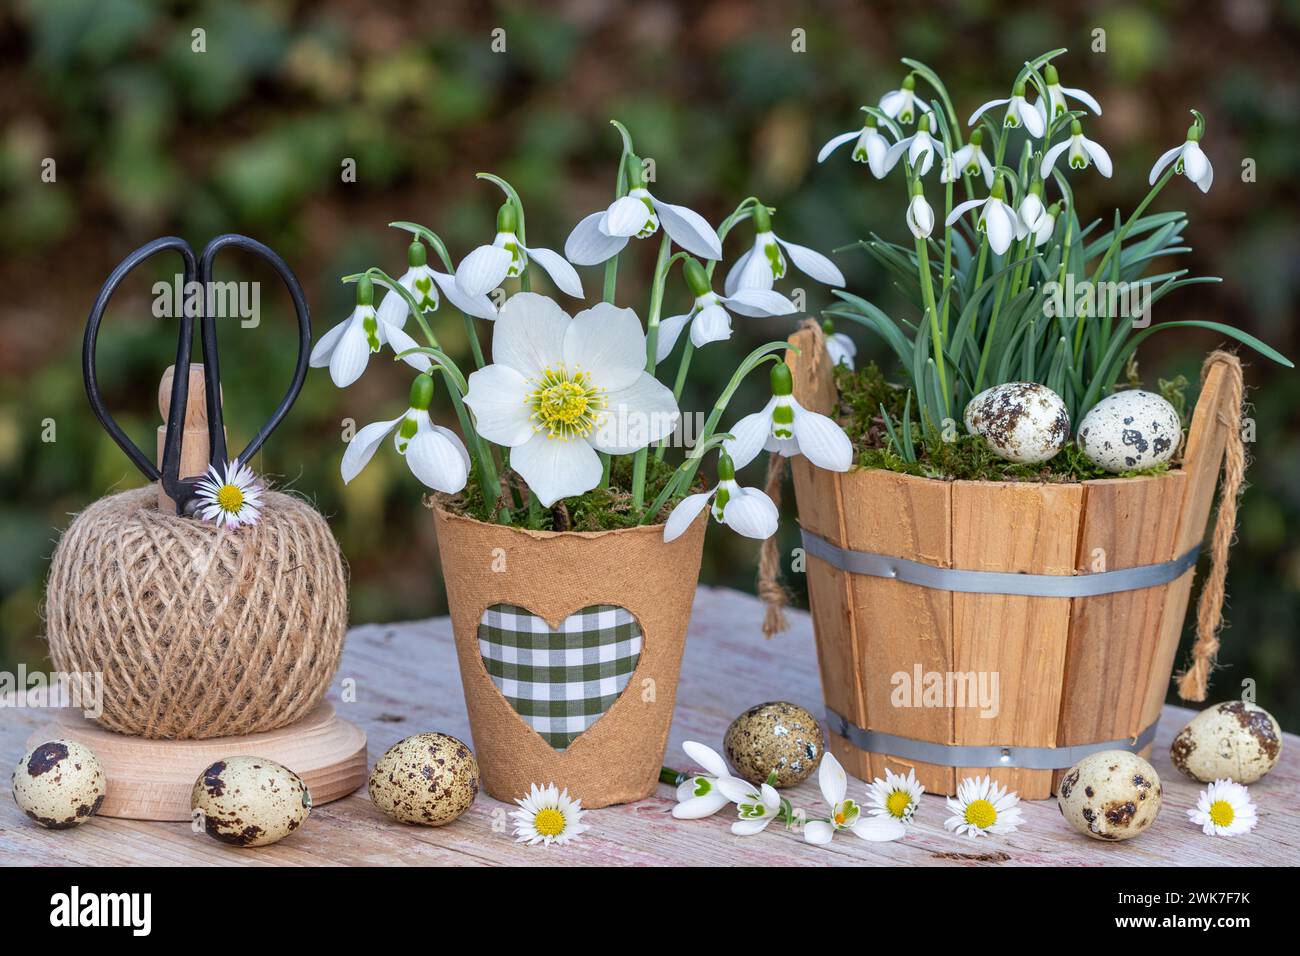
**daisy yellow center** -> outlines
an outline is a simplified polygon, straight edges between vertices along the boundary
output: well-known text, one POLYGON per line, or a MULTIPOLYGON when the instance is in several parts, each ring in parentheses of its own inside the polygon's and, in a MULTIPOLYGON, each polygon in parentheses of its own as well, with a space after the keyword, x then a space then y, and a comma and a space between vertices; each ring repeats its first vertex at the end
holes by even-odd
POLYGON ((911 796, 905 791, 896 790, 890 793, 886 801, 886 809, 894 817, 903 817, 911 804, 911 796))
POLYGON ((225 484, 218 489, 215 498, 216 503, 223 511, 234 514, 240 511, 244 503, 244 494, 240 488, 232 484, 225 484))
POLYGON ((569 371, 563 365, 545 369, 526 400, 532 410, 531 418, 536 431, 546 431, 549 437, 562 439, 585 438, 595 429, 598 413, 608 407, 603 391, 593 384, 588 374, 582 370, 569 371))
POLYGON ((1235 817, 1235 813, 1233 808, 1229 802, 1224 800, 1217 800, 1210 806, 1209 813, 1210 819, 1216 826, 1225 827, 1231 825, 1235 817))
POLYGON ((552 808, 544 808, 537 813, 534 820, 534 828, 539 835, 553 837, 560 835, 565 830, 565 818, 559 810, 552 808))
POLYGON ((992 803, 983 799, 978 799, 971 802, 966 808, 965 819, 968 824, 984 830, 996 823, 997 813, 992 803))

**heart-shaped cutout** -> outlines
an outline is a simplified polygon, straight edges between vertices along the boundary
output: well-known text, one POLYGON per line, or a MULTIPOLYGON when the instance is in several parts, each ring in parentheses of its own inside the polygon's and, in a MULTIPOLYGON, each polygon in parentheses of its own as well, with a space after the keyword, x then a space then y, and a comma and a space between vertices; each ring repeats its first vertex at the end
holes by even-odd
POLYGON ((634 615, 624 608, 608 605, 591 605, 568 616, 557 629, 525 608, 498 603, 484 610, 478 628, 480 653, 488 675, 517 714, 556 751, 563 751, 610 709, 625 690, 638 663, 643 645, 643 633, 634 615))

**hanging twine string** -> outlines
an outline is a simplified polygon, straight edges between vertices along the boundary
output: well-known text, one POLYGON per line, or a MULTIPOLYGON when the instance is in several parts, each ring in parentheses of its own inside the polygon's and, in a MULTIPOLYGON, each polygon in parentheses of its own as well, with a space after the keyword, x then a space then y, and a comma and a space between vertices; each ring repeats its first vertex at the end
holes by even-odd
POLYGON ((1211 542, 1211 568, 1200 595, 1197 612, 1197 638, 1193 648, 1191 665, 1179 676, 1178 691, 1181 699, 1200 702, 1206 699, 1210 674, 1214 670, 1220 643, 1217 632, 1221 629, 1229 551, 1235 540, 1238 502, 1243 488, 1247 457, 1241 433, 1241 422, 1244 404, 1244 388, 1241 362, 1235 354, 1216 350, 1207 358, 1202 370, 1202 384, 1215 364, 1225 364, 1228 374, 1224 385, 1227 400, 1219 414, 1219 423, 1225 430, 1226 437, 1222 483, 1216 520, 1211 542))
MULTIPOLYGON (((784 609, 790 602, 790 594, 781 580, 777 533, 763 541, 760 549, 757 591, 766 608, 762 630, 765 637, 769 638, 787 629, 788 623, 784 609)), ((774 452, 770 454, 764 491, 780 509, 783 482, 786 471, 786 457, 774 452)))

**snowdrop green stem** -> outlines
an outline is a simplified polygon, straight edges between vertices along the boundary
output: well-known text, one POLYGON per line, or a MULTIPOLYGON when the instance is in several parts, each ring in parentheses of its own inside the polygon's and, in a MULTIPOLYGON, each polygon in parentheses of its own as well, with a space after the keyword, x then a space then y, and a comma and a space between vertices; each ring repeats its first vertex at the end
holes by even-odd
POLYGON ((454 273, 455 270, 445 244, 437 234, 423 225, 408 221, 395 221, 388 223, 390 227, 402 229, 419 237, 431 245, 444 265, 448 273, 454 273))
POLYGON ((729 433, 722 433, 710 437, 707 441, 699 442, 668 480, 658 496, 643 512, 638 523, 643 524, 658 514, 672 497, 688 488, 700 461, 710 451, 721 446, 726 441, 734 437, 729 433))
MULTIPOLYGON (((657 366, 657 344, 664 289, 670 264, 672 260, 671 240, 665 229, 661 242, 652 282, 646 334, 647 354, 646 371, 654 376, 657 366)), ((632 488, 633 508, 638 510, 643 506, 647 463, 649 450, 646 446, 635 453, 632 488)))
MULTIPOLYGON (((945 415, 951 415, 951 395, 948 389, 943 351, 945 343, 945 336, 941 327, 934 291, 928 252, 928 240, 922 237, 916 237, 915 242, 918 259, 919 278, 930 325, 935 364, 941 393, 943 397, 945 415)), ((913 183, 912 191, 914 195, 921 195, 922 186, 919 176, 913 183)))
POLYGON ((1128 233, 1141 216, 1147 207, 1170 180, 1174 174, 1174 167, 1170 166, 1135 209, 1117 233, 1101 259, 1093 276, 1093 282, 1103 280, 1105 268, 1117 251, 1121 248, 1122 244, 1128 233))

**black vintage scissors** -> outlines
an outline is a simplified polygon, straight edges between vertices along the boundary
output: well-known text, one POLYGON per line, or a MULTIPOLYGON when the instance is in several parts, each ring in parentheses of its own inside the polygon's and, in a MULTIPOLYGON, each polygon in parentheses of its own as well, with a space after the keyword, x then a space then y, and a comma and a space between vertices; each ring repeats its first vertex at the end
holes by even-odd
POLYGON ((267 261, 282 279, 292 298, 298 321, 299 352, 292 382, 275 411, 237 458, 246 464, 284 417, 302 389, 308 367, 311 337, 309 310, 302 288, 286 262, 266 245, 243 235, 223 234, 210 241, 197 261, 191 246, 182 239, 170 236, 153 240, 134 251, 115 268, 102 287, 89 314, 83 345, 83 375, 91 408, 108 433, 149 480, 160 480, 168 496, 176 502, 178 515, 192 515, 196 509, 196 484, 203 476, 183 476, 179 474, 185 411, 187 405, 194 321, 200 319, 201 346, 205 375, 205 399, 211 464, 223 470, 228 460, 222 414, 216 326, 217 317, 207 314, 208 291, 211 287, 213 259, 222 248, 231 247, 248 251, 267 261), (134 268, 157 253, 174 249, 182 256, 184 281, 177 349, 161 469, 126 436, 106 408, 96 379, 95 356, 98 331, 109 301, 121 282, 134 268), (186 305, 195 278, 203 292, 197 316, 186 305))

